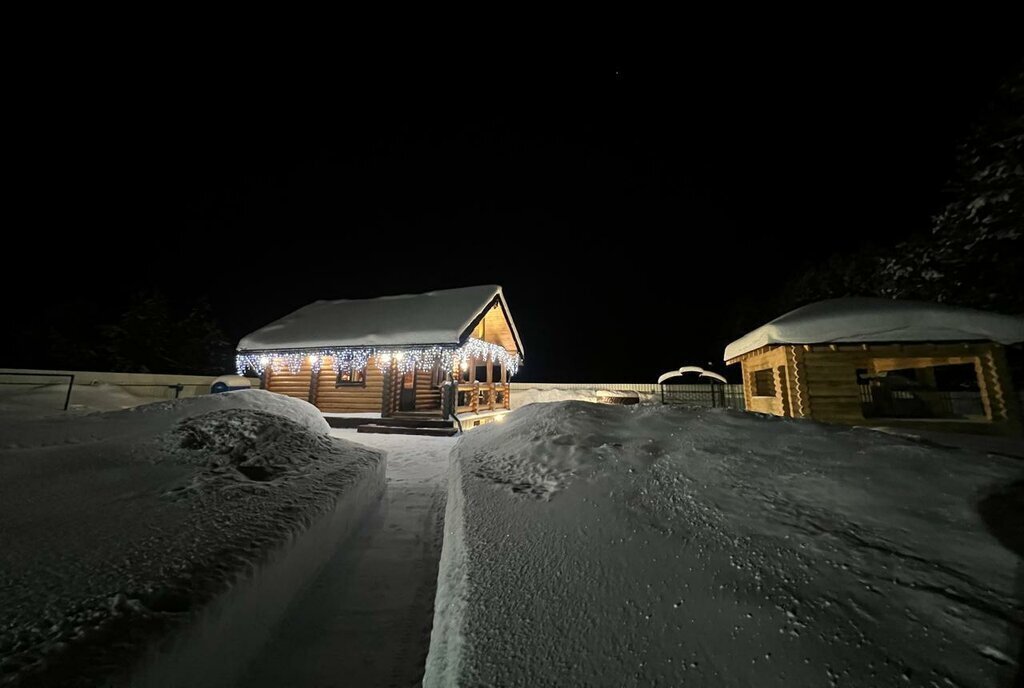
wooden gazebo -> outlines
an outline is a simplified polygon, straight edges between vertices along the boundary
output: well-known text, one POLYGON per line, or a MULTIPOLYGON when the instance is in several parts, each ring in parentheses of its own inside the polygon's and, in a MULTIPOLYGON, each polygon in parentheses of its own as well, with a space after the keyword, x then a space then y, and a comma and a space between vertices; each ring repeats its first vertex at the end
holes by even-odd
POLYGON ((851 297, 814 303, 781 316, 729 345, 724 353, 727 364, 741 363, 746 408, 750 411, 852 425, 898 426, 946 431, 1010 435, 1021 435, 1021 410, 1007 364, 1006 347, 1024 341, 1024 322, 1022 318, 928 303, 851 297))

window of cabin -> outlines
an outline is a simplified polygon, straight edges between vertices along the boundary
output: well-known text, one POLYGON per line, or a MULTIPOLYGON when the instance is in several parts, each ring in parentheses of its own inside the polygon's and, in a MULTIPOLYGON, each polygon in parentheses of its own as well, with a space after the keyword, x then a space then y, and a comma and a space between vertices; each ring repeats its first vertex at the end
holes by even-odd
POLYGON ((775 383, 773 370, 769 368, 761 370, 754 371, 752 375, 753 379, 754 396, 765 397, 776 397, 776 392, 775 383))
POLYGON ((350 366, 340 369, 336 381, 336 387, 351 386, 365 386, 365 367, 357 368, 350 366))
POLYGON ((485 364, 475 366, 474 379, 473 381, 478 382, 487 382, 487 372, 488 366, 485 364))

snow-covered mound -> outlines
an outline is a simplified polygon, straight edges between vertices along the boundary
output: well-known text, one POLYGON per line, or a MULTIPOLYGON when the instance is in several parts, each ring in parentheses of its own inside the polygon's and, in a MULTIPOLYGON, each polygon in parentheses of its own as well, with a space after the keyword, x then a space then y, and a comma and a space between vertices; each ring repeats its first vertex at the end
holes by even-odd
POLYGON ((870 431, 727 411, 567 403, 531 405, 465 435, 454 449, 434 626, 425 686, 700 685, 757 686, 1010 685, 1021 637, 1024 608, 1015 591, 1020 529, 1024 466, 1017 460, 946 449, 870 431))
POLYGON ((359 483, 383 480, 383 456, 374 450, 327 435, 324 419, 307 403, 257 390, 157 403, 117 412, 16 422, 0 418, 0 685, 120 685, 147 645, 188 621, 208 602, 258 565, 267 552, 308 527, 359 483))
POLYGON ((934 303, 873 298, 840 298, 813 303, 787 313, 743 336, 726 347, 723 359, 728 360, 767 345, 787 344, 890 342, 992 341, 1008 345, 1024 341, 1024 318, 934 303))

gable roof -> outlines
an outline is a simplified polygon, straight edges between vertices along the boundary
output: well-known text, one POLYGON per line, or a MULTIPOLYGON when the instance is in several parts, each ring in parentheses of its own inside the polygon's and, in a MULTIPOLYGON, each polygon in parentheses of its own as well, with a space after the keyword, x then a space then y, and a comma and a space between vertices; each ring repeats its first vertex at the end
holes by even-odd
POLYGON ((499 285, 482 285, 422 293, 353 300, 320 300, 303 307, 243 337, 237 347, 241 351, 300 349, 323 347, 369 346, 458 345, 465 342, 476 324, 494 304, 500 305, 508 322, 520 355, 526 355, 499 285))
POLYGON ((724 355, 726 361, 768 345, 781 344, 857 343, 884 342, 994 341, 1005 345, 1024 341, 1024 318, 935 303, 874 298, 842 298, 816 302, 791 311, 752 331, 727 346, 724 355))

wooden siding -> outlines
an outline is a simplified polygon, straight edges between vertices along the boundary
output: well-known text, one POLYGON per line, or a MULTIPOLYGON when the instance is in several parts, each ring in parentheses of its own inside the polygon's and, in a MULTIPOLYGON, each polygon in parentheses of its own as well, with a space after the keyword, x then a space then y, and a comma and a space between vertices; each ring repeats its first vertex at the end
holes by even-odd
POLYGON ((498 344, 510 352, 517 352, 517 347, 510 326, 504 315, 500 305, 497 304, 490 309, 474 329, 471 336, 489 342, 498 344))
POLYGON ((286 367, 277 373, 268 367, 265 388, 269 391, 308 401, 310 396, 311 366, 307 358, 297 373, 292 373, 286 367))
POLYGON ((781 347, 761 352, 743 361, 743 385, 746 408, 750 411, 775 415, 787 415, 788 408, 787 403, 790 396, 788 389, 788 375, 785 369, 786 363, 785 352, 781 347), (757 396, 754 378, 754 373, 760 370, 772 370, 775 384, 775 396, 757 396))
POLYGON ((326 413, 367 413, 380 412, 383 388, 383 374, 372 361, 368 364, 365 373, 365 386, 352 385, 336 386, 336 376, 331 366, 331 360, 328 356, 322 365, 316 387, 315 405, 326 413))

